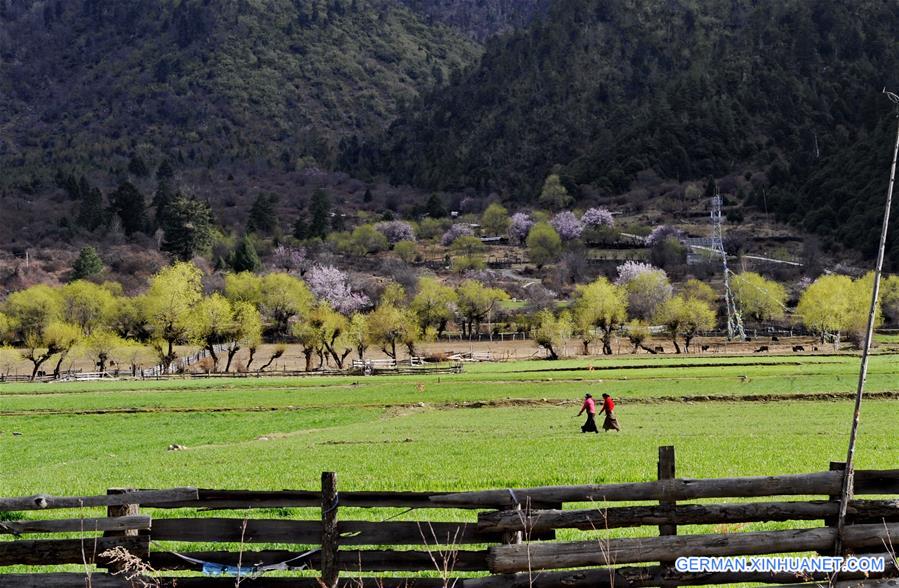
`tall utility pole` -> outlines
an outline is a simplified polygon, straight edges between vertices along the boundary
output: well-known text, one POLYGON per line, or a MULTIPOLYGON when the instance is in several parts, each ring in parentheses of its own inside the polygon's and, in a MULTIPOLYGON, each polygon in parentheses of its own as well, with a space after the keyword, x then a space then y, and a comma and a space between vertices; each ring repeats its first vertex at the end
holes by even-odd
MULTIPOLYGON (((875 319, 880 287, 882 268, 885 253, 891 209, 891 204, 897 164, 897 156, 899 156, 899 125, 897 125, 897 134, 891 169, 874 278, 871 303, 864 343, 852 424, 837 521, 837 536, 835 547, 835 555, 842 555, 842 542, 848 505, 853 493, 854 479, 854 457, 860 418, 860 410, 867 374, 870 348, 873 337, 875 319)), ((891 101, 899 106, 899 96, 883 89, 883 91, 891 101)), ((897 110, 897 119, 899 119, 899 110, 897 110)))
POLYGON ((723 232, 722 200, 716 189, 716 195, 711 199, 712 207, 711 217, 714 229, 714 249, 720 254, 723 266, 725 297, 725 303, 727 311, 727 322, 728 340, 732 340, 736 337, 741 341, 745 340, 745 334, 742 319, 729 284, 729 270, 726 251, 724 247, 723 232))

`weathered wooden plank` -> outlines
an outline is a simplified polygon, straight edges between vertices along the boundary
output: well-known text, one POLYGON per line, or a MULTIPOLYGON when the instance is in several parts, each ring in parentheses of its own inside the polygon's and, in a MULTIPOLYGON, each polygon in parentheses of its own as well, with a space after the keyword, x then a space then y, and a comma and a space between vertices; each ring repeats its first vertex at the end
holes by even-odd
POLYGON ((119 506, 131 504, 141 504, 150 505, 164 502, 197 500, 197 490, 193 488, 174 488, 162 490, 145 490, 119 494, 70 497, 60 497, 43 494, 26 497, 0 498, 0 511, 14 511, 89 507, 108 506, 119 506))
POLYGON ((149 555, 149 537, 140 536, 136 537, 101 537, 81 539, 49 540, 25 540, 0 542, 0 566, 19 565, 39 565, 44 566, 70 564, 93 563, 99 560, 98 555, 108 549, 122 547, 138 557, 145 558, 149 555))
POLYGON ((136 530, 146 530, 151 528, 151 517, 146 516, 109 517, 51 520, 28 520, 0 522, 0 534, 52 533, 71 532, 115 531, 136 530))
MULTIPOLYGON (((683 500, 723 497, 749 497, 791 495, 827 495, 839 490, 841 475, 838 471, 817 473, 779 476, 709 479, 677 479, 646 482, 572 486, 554 486, 514 489, 514 494, 520 503, 529 500, 533 502, 585 502, 683 500)), ((511 493, 507 490, 472 491, 431 497, 435 504, 449 505, 457 503, 480 504, 485 508, 497 504, 512 505, 511 493)))
MULTIPOLYGON (((484 532, 496 532, 524 530, 535 532, 567 528, 586 530, 671 524, 686 525, 798 520, 817 520, 836 515, 839 503, 829 501, 815 501, 801 502, 784 502, 728 504, 679 505, 672 508, 659 506, 617 507, 605 509, 545 510, 530 511, 526 516, 515 511, 481 512, 478 517, 478 528, 484 532)), ((877 522, 884 519, 888 521, 899 521, 899 500, 858 500, 850 502, 848 514, 852 523, 877 522)))
MULTIPOLYGON (((56 573, 52 574, 22 574, 0 575, 0 588, 84 588, 88 586, 85 574, 79 573, 56 573)), ((448 585, 441 578, 346 578, 338 581, 338 588, 444 588, 448 585)), ((216 578, 205 577, 177 578, 156 577, 147 579, 147 585, 162 588, 222 588, 235 586, 235 579, 230 577, 216 578)), ((322 588, 317 578, 287 578, 261 577, 253 579, 241 579, 240 585, 258 588, 322 588)), ((90 588, 134 588, 137 584, 118 576, 107 574, 93 573, 90 578, 90 588)))
POLYGON ((854 474, 854 494, 858 495, 885 494, 883 495, 899 494, 899 470, 894 469, 892 470, 856 470, 854 474))
MULTIPOLYGON (((221 510, 227 510, 255 508, 290 508, 319 507, 321 499, 321 491, 288 490, 278 491, 227 490, 199 489, 197 499, 152 504, 152 508, 184 508, 188 507, 221 510)), ((370 508, 385 507, 408 508, 484 508, 480 505, 467 505, 463 503, 446 506, 432 502, 431 497, 450 494, 443 492, 346 491, 340 494, 341 506, 370 508)))
POLYGON ((97 573, 91 574, 89 583, 85 573, 50 573, 46 574, 14 574, 0 575, 0 588, 129 588, 133 588, 132 583, 119 576, 114 576, 109 574, 97 573))
POLYGON ((275 519, 202 518, 187 518, 165 519, 156 518, 153 522, 151 534, 153 540, 183 541, 190 542, 277 543, 315 545, 319 544, 321 537, 321 521, 298 521, 275 519))
MULTIPOLYGON (((311 545, 320 544, 322 533, 322 523, 318 521, 298 521, 275 519, 195 518, 160 519, 153 520, 151 536, 155 540, 206 542, 277 543, 311 545)), ((337 524, 341 545, 463 545, 501 542, 502 536, 500 532, 482 533, 475 523, 385 522, 343 521, 337 524)), ((542 531, 531 537, 536 540, 553 539, 553 531, 542 531)))
MULTIPOLYGON (((723 534, 654 537, 633 539, 610 539, 564 543, 536 543, 528 545, 510 545, 490 547, 488 561, 492 573, 511 573, 533 570, 673 560, 682 556, 727 556, 812 551, 825 549, 835 541, 836 531, 831 528, 723 534)), ((844 529, 843 544, 850 548, 879 547, 888 536, 899 534, 899 522, 890 524, 852 525, 844 529)))
MULTIPOLYGON (((339 555, 339 562, 341 571, 358 572, 423 571, 436 571, 432 555, 427 551, 363 550, 340 550, 339 555)), ((245 551, 241 554, 225 551, 183 553, 183 555, 203 561, 227 565, 237 565, 239 558, 242 565, 246 566, 275 564, 289 560, 298 556, 301 552, 271 550, 261 551, 245 551)), ((449 568, 456 572, 487 571, 487 551, 445 550, 446 557, 453 559, 449 568)), ((167 552, 152 552, 148 561, 155 570, 197 570, 198 566, 167 552)), ((320 569, 320 554, 316 552, 305 560, 309 569, 320 569)), ((444 556, 438 550, 432 550, 434 556, 441 564, 444 556)))
MULTIPOLYGON (((529 498, 532 503, 563 502, 687 500, 705 498, 779 496, 794 495, 830 495, 840 492, 842 472, 833 472, 772 476, 707 479, 688 479, 682 478, 648 482, 568 486, 552 486, 513 490, 518 503, 525 503, 529 498)), ((476 505, 486 508, 497 505, 513 506, 512 493, 505 489, 435 495, 430 498, 434 504, 446 506, 455 504, 476 505)), ((893 470, 857 471, 855 494, 886 494, 899 491, 899 469, 893 470)))

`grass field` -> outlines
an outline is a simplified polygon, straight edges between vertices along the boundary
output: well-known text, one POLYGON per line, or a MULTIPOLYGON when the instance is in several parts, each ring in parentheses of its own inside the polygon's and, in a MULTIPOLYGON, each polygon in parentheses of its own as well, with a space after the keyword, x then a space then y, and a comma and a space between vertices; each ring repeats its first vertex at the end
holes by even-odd
MULTIPOLYGON (((109 487, 155 487, 188 486, 242 489, 316 489, 321 471, 336 470, 343 490, 450 490, 652 480, 655 476, 658 445, 676 445, 678 476, 709 477, 795 473, 827 470, 829 460, 844 460, 853 402, 845 395, 855 389, 859 359, 850 356, 642 358, 593 359, 467 365, 460 375, 94 382, 0 386, 0 495, 15 496, 44 492, 61 495, 103 493, 109 487), (622 433, 580 434, 579 401, 585 391, 611 393, 617 400, 622 433), (185 445, 185 451, 167 451, 169 444, 185 445)), ((899 460, 899 355, 873 357, 867 389, 877 395, 865 401, 857 457, 858 468, 897 468, 899 460)), ((784 524, 752 524, 743 529, 781 528, 784 524)), ((614 532, 618 536, 641 533, 633 529, 614 532)), ((379 517, 384 513, 369 510, 364 516, 379 517)))
MULTIPOLYGON (((547 361, 467 365, 463 375, 281 379, 175 380, 156 382, 84 382, 0 386, 0 454, 4 473, 0 486, 1 494, 97 492, 114 485, 192 485, 246 488, 315 487, 320 470, 335 469, 347 489, 443 489, 649 479, 660 443, 677 445, 680 473, 689 477, 812 471, 844 456, 851 406, 849 399, 789 400, 790 395, 849 393, 857 381, 857 357, 814 357, 716 357, 547 361), (612 393, 619 403, 623 433, 586 437, 579 434, 578 401, 585 391, 612 393), (748 395, 774 396, 771 400, 740 401, 748 395), (169 444, 185 445, 188 451, 168 452, 169 444)), ((885 467, 899 463, 899 438, 896 434, 899 399, 872 399, 865 407, 859 458, 861 467, 885 467)), ((871 363, 868 392, 899 391, 899 356, 876 356, 871 363)))

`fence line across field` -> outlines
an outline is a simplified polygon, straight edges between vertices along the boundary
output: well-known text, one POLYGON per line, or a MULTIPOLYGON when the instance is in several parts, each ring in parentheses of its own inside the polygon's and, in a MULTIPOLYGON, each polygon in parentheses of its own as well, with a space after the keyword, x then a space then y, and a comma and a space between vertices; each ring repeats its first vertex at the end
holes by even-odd
MULTIPOLYGON (((0 499, 0 511, 78 510, 77 516, 52 520, 17 520, 0 523, 0 588, 85 586, 85 575, 70 573, 3 574, 3 567, 15 565, 52 566, 96 563, 99 570, 91 574, 91 587, 125 586, 109 550, 121 547, 158 571, 151 586, 234 586, 235 578, 212 576, 168 577, 165 572, 238 573, 243 586, 377 587, 432 588, 577 588, 591 586, 656 586, 750 582, 790 585, 829 579, 819 574, 753 573, 690 574, 676 571, 671 564, 677 557, 695 555, 735 556, 816 551, 830 555, 836 538, 835 517, 842 473, 837 463, 827 472, 734 478, 694 479, 674 477, 674 448, 661 447, 656 481, 646 482, 484 490, 466 492, 338 491, 336 474, 323 473, 321 489, 269 491, 180 488, 157 490, 112 489, 103 495, 67 497, 44 495, 0 499), (825 524, 795 529, 714 534, 684 534, 691 526, 745 522, 820 520, 825 524), (792 497, 798 499, 711 504, 683 504, 686 499, 792 497), (656 531, 640 538, 606 538, 606 529, 638 526, 656 531), (355 520, 346 514, 369 508, 401 510, 396 514, 377 513, 378 520, 355 520), (578 529, 593 536, 588 540, 557 541, 558 529, 578 529), (284 513, 281 518, 248 518, 253 509, 303 509, 284 513), (434 577, 384 578, 371 573, 430 572, 434 577), (464 521, 428 520, 431 509, 443 509, 464 521), (271 574, 300 569, 313 570, 319 577, 276 577, 271 574), (28 534, 79 533, 82 538, 32 539, 28 534), (107 518, 83 515, 84 507, 107 507, 107 518), (223 543, 222 550, 201 551, 188 546, 223 543), (645 506, 610 506, 616 501, 653 503, 645 506), (179 509, 176 516, 153 517, 172 509, 179 509)), ((858 470, 843 546, 880 555, 899 534, 899 470, 858 470)), ((889 585, 899 573, 893 562, 882 572, 863 577, 842 574, 839 579, 865 586, 889 585)))

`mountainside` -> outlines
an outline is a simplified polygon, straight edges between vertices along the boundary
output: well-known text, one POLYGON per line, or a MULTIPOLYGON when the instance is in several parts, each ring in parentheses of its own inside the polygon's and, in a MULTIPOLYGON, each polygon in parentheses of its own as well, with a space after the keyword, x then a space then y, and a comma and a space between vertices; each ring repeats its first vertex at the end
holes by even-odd
POLYGON ((266 165, 292 169, 309 160, 324 166, 331 162, 340 140, 354 134, 371 134, 391 122, 399 104, 444 81, 476 59, 481 51, 475 42, 444 26, 429 26, 394 0, 133 0, 73 0, 21 1, 0 0, 0 160, 6 185, 28 185, 32 177, 47 180, 58 167, 86 171, 123 169, 134 153, 148 162, 170 156, 189 168, 221 165, 266 165))
POLYGON ((483 41, 489 37, 524 27, 534 18, 544 13, 552 0, 400 0, 415 11, 426 16, 432 21, 444 23, 460 30, 474 38, 483 41))
MULTIPOLYGON (((547 16, 525 30, 491 44, 478 67, 408 109, 387 135, 380 150, 365 146, 346 157, 359 171, 389 172, 394 178, 437 190, 474 186, 526 201, 535 197, 544 178, 554 167, 581 198, 628 193, 637 178, 679 181, 750 173, 756 190, 744 196, 749 204, 763 206, 785 219, 870 252, 875 244, 887 176, 894 119, 880 88, 899 83, 899 54, 896 50, 899 15, 893 0, 760 3, 749 0, 718 0, 658 2, 625 0, 556 0, 547 16)), ((899 261, 899 239, 892 239, 893 259, 899 261)))

